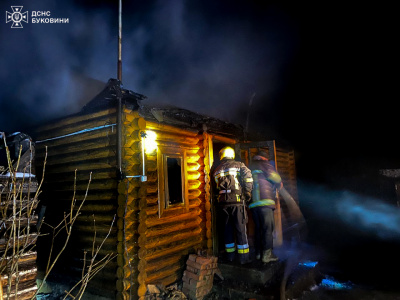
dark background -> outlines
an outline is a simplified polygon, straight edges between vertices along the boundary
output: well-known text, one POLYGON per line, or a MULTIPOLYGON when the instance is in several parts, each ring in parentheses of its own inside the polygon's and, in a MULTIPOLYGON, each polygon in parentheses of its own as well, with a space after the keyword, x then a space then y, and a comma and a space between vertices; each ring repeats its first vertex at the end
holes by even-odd
MULTIPOLYGON (((393 183, 379 175, 379 170, 400 168, 398 136, 398 95, 394 82, 396 72, 394 55, 395 29, 395 8, 389 5, 343 4, 330 2, 306 4, 300 1, 294 4, 259 1, 178 1, 123 1, 123 43, 122 54, 124 87, 147 96, 146 102, 174 105, 245 126, 249 114, 249 130, 258 132, 267 138, 290 144, 295 149, 300 204, 308 222, 309 232, 307 242, 324 249, 327 266, 333 265, 343 270, 351 279, 386 283, 382 276, 398 258, 400 222, 393 183), (251 107, 249 102, 255 92, 251 107)), ((11 5, 23 5, 26 11, 50 11, 53 18, 69 18, 69 24, 23 24, 23 29, 10 29, 10 23, 0 23, 0 130, 29 132, 31 127, 49 119, 76 112, 104 87, 109 78, 115 78, 117 73, 118 1, 80 1, 21 0, 1 2, 0 11, 11 11, 11 5)))

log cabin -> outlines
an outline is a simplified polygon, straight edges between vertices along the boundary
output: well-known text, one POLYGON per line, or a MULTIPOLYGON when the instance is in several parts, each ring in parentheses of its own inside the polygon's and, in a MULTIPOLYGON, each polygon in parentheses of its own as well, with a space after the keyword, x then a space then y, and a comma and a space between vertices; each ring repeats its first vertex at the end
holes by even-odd
MULTIPOLYGON (((81 271, 83 249, 91 250, 94 240, 98 245, 107 233, 112 222, 116 220, 110 234, 103 244, 100 254, 117 253, 117 258, 109 263, 91 281, 88 288, 111 299, 144 299, 148 284, 159 284, 168 285, 181 280, 188 254, 193 253, 198 249, 205 249, 217 256, 220 251, 214 210, 210 193, 210 169, 214 162, 219 160, 218 153, 221 148, 228 145, 234 147, 238 158, 248 164, 252 156, 260 148, 268 152, 282 176, 288 191, 297 199, 296 177, 293 150, 279 147, 275 141, 244 142, 244 130, 240 126, 180 108, 143 105, 144 96, 123 88, 118 80, 110 79, 104 90, 86 105, 76 114, 54 120, 40 126, 35 130, 37 162, 42 162, 47 152, 42 198, 48 209, 47 213, 54 217, 70 207, 71 197, 76 197, 77 204, 85 196, 90 172, 91 179, 85 202, 73 233, 68 253, 63 261, 68 261, 65 269, 81 271)), ((289 222, 285 216, 283 206, 276 210, 277 245, 282 243, 282 230, 289 222)), ((43 166, 39 163, 37 167, 40 171, 43 166)))

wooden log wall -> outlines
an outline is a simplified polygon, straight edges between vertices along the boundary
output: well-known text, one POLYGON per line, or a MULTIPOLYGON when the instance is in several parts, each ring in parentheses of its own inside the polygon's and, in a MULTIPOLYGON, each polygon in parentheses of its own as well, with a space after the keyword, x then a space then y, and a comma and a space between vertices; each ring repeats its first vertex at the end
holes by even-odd
MULTIPOLYGON (((120 246, 125 249, 123 259, 118 260, 119 272, 118 299, 126 299, 135 298, 144 299, 148 284, 160 284, 168 285, 181 279, 185 266, 185 261, 189 253, 194 253, 197 248, 204 248, 213 243, 207 241, 207 233, 211 238, 211 233, 207 231, 207 225, 211 218, 211 214, 206 203, 205 186, 203 136, 197 133, 170 126, 146 122, 146 130, 153 130, 157 136, 157 145, 164 147, 174 147, 186 150, 187 162, 188 196, 189 212, 175 207, 166 209, 160 218, 159 213, 158 181, 163 180, 163 176, 157 168, 157 151, 147 154, 145 163, 148 182, 142 183, 137 179, 129 180, 129 185, 120 183, 119 196, 120 202, 119 211, 124 213, 123 219, 119 224, 126 231, 120 233, 121 238, 125 235, 124 243, 120 246), (125 210, 124 203, 124 198, 127 205, 125 210)), ((125 136, 123 162, 129 176, 141 174, 140 153, 140 140, 131 141, 139 136, 136 131, 127 128, 125 132, 132 132, 131 136, 125 136)), ((131 122, 138 124, 144 123, 135 111, 130 112, 125 109, 125 127, 130 127, 131 122)))
MULTIPOLYGON (((117 299, 136 299, 139 286, 138 280, 139 252, 139 229, 140 221, 145 213, 142 209, 147 206, 147 200, 146 196, 149 188, 157 182, 157 174, 154 162, 150 156, 145 162, 148 182, 141 182, 140 178, 127 178, 119 182, 118 187, 118 218, 117 225, 118 231, 117 236, 118 240, 117 277, 118 277, 116 286, 117 294, 117 299)), ((122 163, 123 171, 126 176, 132 176, 141 175, 143 167, 142 160, 142 144, 140 136, 140 132, 146 129, 146 121, 140 117, 137 111, 124 108, 122 116, 123 126, 122 135, 123 139, 122 144, 122 163)), ((157 201, 157 199, 151 199, 149 202, 157 201)))
MULTIPOLYGON (((118 204, 116 154, 116 109, 107 109, 94 113, 68 117, 43 126, 37 129, 36 156, 37 174, 41 174, 45 153, 45 149, 47 145, 47 163, 45 169, 43 192, 43 202, 47 207, 45 217, 47 223, 56 224, 62 220, 63 212, 69 210, 74 193, 75 170, 77 170, 76 177, 76 207, 80 204, 85 195, 91 173, 91 181, 85 204, 82 209, 73 229, 69 248, 65 251, 68 270, 76 271, 72 275, 80 276, 80 271, 83 265, 82 261, 84 250, 91 254, 95 230, 97 235, 95 239, 97 247, 106 235, 117 212, 118 204)), ((117 263, 115 259, 90 281, 88 288, 103 294, 115 296, 115 287, 117 268, 117 263)), ((117 253, 117 230, 115 225, 99 254, 101 259, 106 253, 117 253)))
POLYGON ((286 189, 298 203, 297 179, 296 174, 295 159, 293 150, 287 150, 277 147, 276 151, 277 161, 278 168, 286 189))

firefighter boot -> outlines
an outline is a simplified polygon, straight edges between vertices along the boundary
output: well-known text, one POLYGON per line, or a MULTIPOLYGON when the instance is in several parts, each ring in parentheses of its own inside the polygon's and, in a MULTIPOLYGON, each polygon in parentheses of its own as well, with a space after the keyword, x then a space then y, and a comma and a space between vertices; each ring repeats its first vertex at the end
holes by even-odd
POLYGON ((225 255, 225 259, 230 262, 233 262, 235 258, 235 252, 227 252, 225 255))
POLYGON ((264 250, 262 254, 262 261, 263 263, 267 263, 275 261, 279 260, 278 259, 278 257, 273 254, 272 249, 267 249, 269 250, 264 250))
POLYGON ((249 256, 250 255, 240 255, 239 258, 239 262, 241 265, 248 264, 252 262, 249 256))

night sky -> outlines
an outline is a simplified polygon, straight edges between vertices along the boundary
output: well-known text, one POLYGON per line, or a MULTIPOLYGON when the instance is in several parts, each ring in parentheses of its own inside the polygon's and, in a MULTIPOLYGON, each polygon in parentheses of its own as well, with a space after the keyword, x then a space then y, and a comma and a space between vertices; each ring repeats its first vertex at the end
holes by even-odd
MULTIPOLYGON (((301 201, 313 206, 311 194, 318 190, 315 185, 321 186, 327 195, 332 191, 342 194, 348 192, 375 197, 379 194, 376 176, 380 168, 400 168, 398 128, 398 94, 395 90, 394 44, 398 35, 394 29, 394 7, 387 6, 344 4, 329 2, 305 4, 303 0, 290 4, 261 1, 123 1, 122 63, 124 87, 147 96, 146 103, 158 103, 174 105, 243 125, 250 112, 249 129, 263 133, 266 137, 288 143, 295 149, 301 201), (251 108, 248 102, 255 93, 251 108)), ((29 23, 22 23, 23 28, 15 29, 3 20, 0 24, 0 131, 28 131, 31 126, 52 118, 76 112, 100 90, 109 79, 117 76, 118 1, 81 1, 19 0, 0 3, 0 11, 11 11, 11 5, 23 5, 23 10, 29 11, 29 23), (69 18, 69 24, 32 24, 30 11, 51 11, 51 18, 69 18)), ((392 232, 395 242, 399 237, 399 229, 392 232)), ((364 199, 355 199, 364 203, 369 202, 364 199)))

